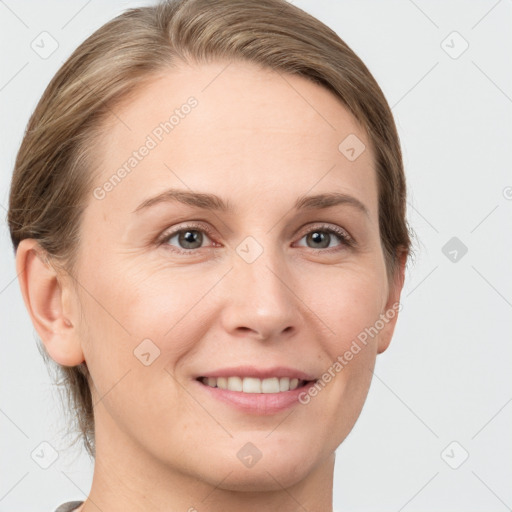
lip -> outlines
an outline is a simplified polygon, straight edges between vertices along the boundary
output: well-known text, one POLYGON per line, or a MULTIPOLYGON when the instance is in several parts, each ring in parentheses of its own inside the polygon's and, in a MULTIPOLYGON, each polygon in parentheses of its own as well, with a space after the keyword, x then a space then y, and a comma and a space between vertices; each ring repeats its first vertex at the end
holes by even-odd
POLYGON ((206 372, 196 377, 193 382, 198 386, 200 393, 204 393, 210 398, 223 402, 244 413, 263 416, 275 414, 290 408, 299 403, 299 396, 308 390, 318 379, 303 371, 289 367, 277 366, 269 368, 257 368, 253 366, 238 366, 224 368, 206 372), (280 378, 285 377, 296 378, 300 381, 307 381, 304 385, 292 390, 276 393, 246 393, 209 386, 198 380, 202 377, 235 377, 250 377, 262 379, 274 377, 280 378))
POLYGON ((293 390, 276 393, 247 393, 218 388, 209 386, 196 379, 192 382, 199 387, 199 392, 204 393, 211 398, 228 404, 240 411, 249 414, 264 416, 275 414, 283 411, 299 403, 299 397, 303 392, 307 393, 309 387, 313 386, 316 381, 311 380, 304 385, 293 390))
POLYGON ((242 378, 246 377, 250 377, 262 379, 274 377, 282 378, 283 377, 296 378, 300 380, 312 381, 317 379, 315 377, 297 369, 281 366, 277 366, 269 368, 257 368, 253 366, 238 366, 236 367, 229 367, 215 370, 201 374, 196 376, 196 378, 205 377, 232 377, 237 376, 242 378))

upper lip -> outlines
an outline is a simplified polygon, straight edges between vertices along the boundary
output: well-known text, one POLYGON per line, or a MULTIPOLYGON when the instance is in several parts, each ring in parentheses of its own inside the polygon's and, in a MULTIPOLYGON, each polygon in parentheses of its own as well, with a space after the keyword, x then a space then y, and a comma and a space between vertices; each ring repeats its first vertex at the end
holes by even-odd
POLYGON ((277 366, 269 368, 257 368, 253 366, 238 366, 236 367, 231 367, 214 370, 199 375, 198 377, 228 377, 237 376, 241 378, 250 377, 262 379, 274 377, 280 378, 285 377, 309 381, 316 380, 314 377, 307 373, 293 368, 281 366, 277 366))

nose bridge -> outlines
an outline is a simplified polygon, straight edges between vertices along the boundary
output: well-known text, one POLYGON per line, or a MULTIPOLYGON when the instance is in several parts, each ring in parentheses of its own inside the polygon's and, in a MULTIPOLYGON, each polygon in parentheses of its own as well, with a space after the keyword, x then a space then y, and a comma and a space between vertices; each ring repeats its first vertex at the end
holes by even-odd
POLYGON ((229 298, 225 306, 225 327, 230 330, 249 330, 261 338, 269 338, 279 335, 285 330, 290 331, 296 329, 298 325, 300 314, 296 298, 292 292, 291 275, 287 268, 285 259, 278 247, 269 244, 265 246, 253 237, 247 237, 236 248, 233 261, 233 269, 230 273, 229 286, 229 298))

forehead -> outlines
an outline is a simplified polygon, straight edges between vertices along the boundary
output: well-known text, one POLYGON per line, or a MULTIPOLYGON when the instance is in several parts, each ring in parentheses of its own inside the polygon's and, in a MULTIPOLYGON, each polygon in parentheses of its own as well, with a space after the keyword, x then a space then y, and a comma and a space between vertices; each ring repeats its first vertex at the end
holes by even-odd
MULTIPOLYGON (((372 215, 377 213, 377 190, 372 150, 364 129, 336 96, 325 88, 302 77, 280 73, 245 62, 217 62, 206 64, 184 65, 163 72, 115 108, 107 122, 98 149, 99 174, 95 184, 101 186, 111 182, 101 208, 132 212, 143 198, 172 187, 201 192, 214 192, 221 196, 237 196, 242 201, 253 198, 255 193, 270 200, 286 201, 287 194, 293 200, 311 190, 316 193, 336 190, 355 195, 366 204, 372 215)), ((236 197, 229 202, 236 205, 236 197)))

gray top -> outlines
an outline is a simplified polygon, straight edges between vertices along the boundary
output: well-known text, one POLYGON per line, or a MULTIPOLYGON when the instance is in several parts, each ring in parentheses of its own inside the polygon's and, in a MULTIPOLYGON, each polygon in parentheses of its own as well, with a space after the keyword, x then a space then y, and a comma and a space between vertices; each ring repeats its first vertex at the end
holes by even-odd
POLYGON ((77 508, 85 502, 81 501, 70 501, 65 503, 64 503, 58 507, 55 511, 56 512, 72 512, 77 508))

